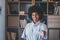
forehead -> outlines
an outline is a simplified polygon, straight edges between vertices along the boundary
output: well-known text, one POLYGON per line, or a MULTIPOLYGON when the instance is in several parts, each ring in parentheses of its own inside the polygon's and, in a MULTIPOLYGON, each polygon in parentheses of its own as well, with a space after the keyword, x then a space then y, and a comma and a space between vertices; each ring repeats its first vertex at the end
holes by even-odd
POLYGON ((32 14, 38 14, 38 12, 32 12, 32 14))

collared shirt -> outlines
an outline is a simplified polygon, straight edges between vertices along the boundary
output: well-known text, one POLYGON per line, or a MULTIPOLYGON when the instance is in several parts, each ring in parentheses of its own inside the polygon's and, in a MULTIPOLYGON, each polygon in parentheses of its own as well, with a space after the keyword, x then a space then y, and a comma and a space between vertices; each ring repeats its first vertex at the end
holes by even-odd
POLYGON ((21 38, 23 38, 27 40, 47 40, 47 26, 39 21, 35 24, 32 22, 27 24, 22 34, 21 38), (45 37, 42 38, 40 34, 40 33, 42 30, 46 31, 46 33, 45 37))

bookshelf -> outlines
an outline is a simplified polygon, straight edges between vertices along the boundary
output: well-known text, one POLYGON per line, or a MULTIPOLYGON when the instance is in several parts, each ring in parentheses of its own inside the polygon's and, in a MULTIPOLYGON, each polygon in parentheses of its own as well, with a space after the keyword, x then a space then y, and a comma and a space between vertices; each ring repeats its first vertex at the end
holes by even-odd
MULTIPOLYGON (((28 18, 28 8, 33 5, 39 6, 40 8, 42 8, 42 10, 44 14, 44 18, 42 20, 46 21, 46 25, 48 26, 48 29, 49 31, 48 31, 50 34, 49 35, 51 35, 51 31, 54 31, 55 32, 54 29, 57 29, 60 28, 60 25, 59 24, 60 24, 60 1, 59 0, 7 0, 7 5, 6 5, 7 6, 6 9, 7 9, 7 13, 6 14, 7 14, 6 16, 7 16, 7 27, 6 27, 7 29, 10 28, 11 30, 12 28, 17 28, 18 29, 18 40, 23 40, 23 39, 21 39, 21 35, 24 29, 24 27, 22 25, 24 25, 25 26, 26 24, 29 23, 31 20, 28 18), (20 22, 23 22, 24 21, 24 24, 20 22), (56 21, 53 21, 53 20, 56 20, 56 21), (56 10, 55 9, 56 8, 56 10), (21 19, 21 18, 23 18, 21 19), (53 21, 53 22, 52 22, 53 21)), ((49 40, 50 40, 50 38, 51 36, 49 36, 49 40)), ((57 35, 60 32, 56 33, 57 35)), ((53 38, 51 40, 53 39, 53 38)), ((59 31, 59 30, 58 30, 59 31)), ((53 33, 52 33, 53 34, 53 33)))
POLYGON ((7 37, 6 39, 8 40, 19 40, 19 30, 18 32, 19 24, 19 14, 18 16, 19 12, 19 0, 6 0, 7 4, 6 3, 7 8, 6 6, 7 12, 6 14, 7 18, 7 25, 6 30, 7 28, 7 35, 6 33, 7 37), (8 38, 9 39, 7 39, 7 38, 8 38))
POLYGON ((8 2, 8 15, 11 14, 18 14, 18 8, 19 10, 18 4, 19 6, 18 2, 8 2))
POLYGON ((53 2, 60 1, 60 0, 48 0, 48 2, 53 2))
POLYGON ((60 4, 59 6, 60 2, 60 0, 48 0, 48 13, 47 17, 48 29, 48 40, 60 40, 60 35, 59 37, 60 33, 60 20, 59 22, 60 18, 59 8, 60 4), (57 33, 57 37, 56 35, 57 33))

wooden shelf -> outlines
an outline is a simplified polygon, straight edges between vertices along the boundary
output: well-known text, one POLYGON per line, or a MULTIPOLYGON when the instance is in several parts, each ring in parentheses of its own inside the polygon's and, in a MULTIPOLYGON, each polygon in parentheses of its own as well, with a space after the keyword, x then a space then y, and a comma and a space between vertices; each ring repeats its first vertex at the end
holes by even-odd
POLYGON ((60 16, 60 15, 53 15, 55 14, 51 15, 48 14, 48 16, 60 16))
POLYGON ((8 2, 21 2, 18 0, 8 0, 8 2))
POLYGON ((19 16, 19 14, 9 14, 6 16, 19 16))
POLYGON ((20 3, 18 2, 7 2, 10 3, 20 3))
MULTIPOLYGON (((20 1, 20 3, 32 3, 32 1, 20 1)), ((46 1, 35 1, 37 3, 38 2, 42 2, 40 3, 44 2, 48 2, 46 1)))
MULTIPOLYGON (((19 0, 22 1, 33 1, 31 0, 19 0)), ((37 1, 43 1, 41 0, 34 0, 37 1)))
POLYGON ((6 28, 18 28, 18 26, 9 26, 6 28))
POLYGON ((20 3, 33 3, 30 1, 20 1, 20 3))
POLYGON ((56 1, 47 1, 52 3, 56 1))

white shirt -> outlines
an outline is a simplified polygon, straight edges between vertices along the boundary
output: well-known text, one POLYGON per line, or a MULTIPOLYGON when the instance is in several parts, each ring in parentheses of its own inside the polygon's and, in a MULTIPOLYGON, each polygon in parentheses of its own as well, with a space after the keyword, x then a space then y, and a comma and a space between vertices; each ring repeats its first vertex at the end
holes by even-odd
POLYGON ((21 37, 27 40, 47 40, 47 30, 47 26, 39 21, 35 24, 32 22, 27 24, 25 28, 21 37), (46 33, 45 37, 42 38, 40 34, 41 30, 42 30, 46 31, 46 33))

